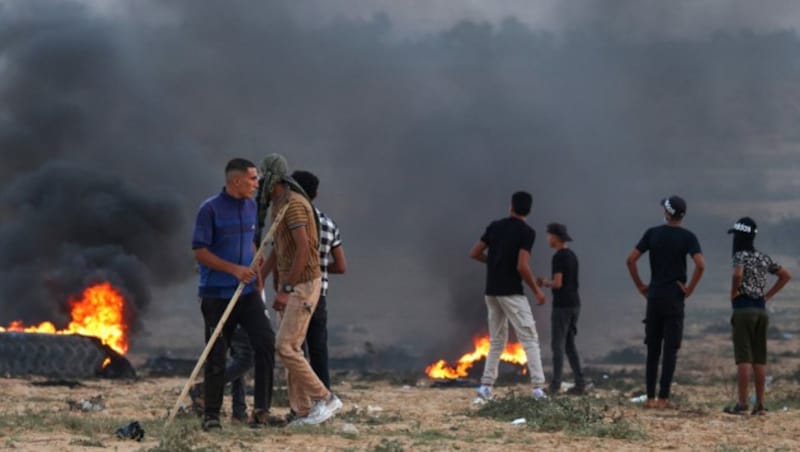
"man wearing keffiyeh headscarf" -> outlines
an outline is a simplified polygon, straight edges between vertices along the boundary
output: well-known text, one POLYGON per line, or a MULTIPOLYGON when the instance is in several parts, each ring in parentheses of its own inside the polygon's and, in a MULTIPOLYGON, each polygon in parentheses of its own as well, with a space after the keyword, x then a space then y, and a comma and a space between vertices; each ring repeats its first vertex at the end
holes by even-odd
POLYGON ((312 201, 301 186, 290 176, 289 168, 286 158, 279 154, 274 153, 265 157, 262 161, 260 168, 262 178, 260 182, 257 198, 258 206, 258 220, 260 229, 262 229, 265 222, 265 217, 270 205, 270 194, 274 186, 279 183, 287 183, 292 191, 299 193, 310 202, 312 201))
POLYGON ((342 402, 324 386, 304 356, 302 349, 309 323, 319 299, 321 284, 321 276, 319 260, 319 220, 306 193, 288 174, 288 165, 282 156, 273 154, 266 157, 262 163, 263 184, 259 199, 264 215, 269 205, 273 204, 270 215, 273 222, 282 209, 286 212, 275 233, 273 249, 259 271, 259 277, 263 278, 276 270, 274 310, 283 313, 276 341, 276 351, 287 370, 287 377, 290 407, 297 417, 289 425, 314 425, 324 422, 342 408, 342 402))

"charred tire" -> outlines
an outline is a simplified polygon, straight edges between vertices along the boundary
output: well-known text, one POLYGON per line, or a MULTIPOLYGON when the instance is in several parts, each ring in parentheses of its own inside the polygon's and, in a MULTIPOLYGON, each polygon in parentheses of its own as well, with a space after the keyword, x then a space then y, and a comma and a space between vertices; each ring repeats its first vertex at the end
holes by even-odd
POLYGON ((122 368, 115 376, 131 376, 123 374, 134 372, 126 359, 101 343, 98 338, 76 335, 64 335, 8 332, 0 334, 0 375, 8 377, 18 377, 36 375, 57 378, 89 378, 101 375, 110 369, 104 369, 103 363, 109 357, 116 368, 122 368))

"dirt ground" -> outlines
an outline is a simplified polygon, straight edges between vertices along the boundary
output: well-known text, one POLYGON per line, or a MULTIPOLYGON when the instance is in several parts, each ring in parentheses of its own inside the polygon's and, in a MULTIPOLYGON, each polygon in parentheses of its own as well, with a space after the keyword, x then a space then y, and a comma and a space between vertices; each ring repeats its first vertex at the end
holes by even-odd
MULTIPOLYGON (((705 317, 716 320, 687 324, 685 344, 680 354, 674 392, 677 409, 659 411, 646 410, 629 400, 643 392, 642 365, 599 363, 589 365, 597 388, 588 396, 590 404, 602 413, 607 424, 623 419, 630 429, 615 438, 568 431, 542 431, 529 423, 522 425, 475 415, 479 408, 473 404, 474 387, 437 388, 421 377, 417 382, 388 378, 358 378, 355 374, 339 379, 334 388, 346 405, 336 419, 318 427, 253 429, 224 420, 222 432, 205 433, 200 430, 198 418, 182 414, 169 431, 162 428, 166 416, 185 380, 181 378, 141 378, 135 381, 88 380, 75 387, 37 385, 43 379, 0 379, 3 402, 0 406, 0 449, 19 450, 362 450, 388 451, 407 450, 631 450, 654 449, 691 450, 800 450, 800 336, 785 327, 771 340, 767 416, 759 417, 726 415, 720 410, 734 399, 732 352, 723 324, 718 323, 719 311, 705 317), (133 420, 139 420, 147 434, 142 442, 117 439, 115 430, 133 420), (102 394, 105 409, 93 413, 69 409, 68 400, 78 401, 102 394)), ((524 383, 499 387, 495 391, 501 397, 510 393, 526 394, 529 389, 524 383)), ((278 394, 275 414, 286 413, 285 399, 278 394)), ((796 323, 800 310, 786 310, 780 314, 796 323)))

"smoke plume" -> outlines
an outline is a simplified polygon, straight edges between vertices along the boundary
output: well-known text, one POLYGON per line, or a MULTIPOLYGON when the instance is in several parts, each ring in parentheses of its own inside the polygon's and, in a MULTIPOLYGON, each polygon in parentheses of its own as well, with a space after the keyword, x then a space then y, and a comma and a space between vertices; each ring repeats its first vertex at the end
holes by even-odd
MULTIPOLYGON (((628 280, 622 261, 647 227, 662 221, 658 200, 675 192, 689 200, 688 226, 698 234, 709 262, 709 273, 700 291, 720 293, 729 268, 729 245, 725 230, 736 217, 751 213, 767 221, 795 215, 796 197, 789 188, 796 175, 800 89, 800 39, 794 31, 777 28, 796 6, 761 7, 755 23, 746 14, 704 12, 709 27, 681 28, 701 7, 689 1, 651 8, 624 1, 608 11, 589 1, 584 6, 548 7, 548 27, 512 17, 488 20, 447 18, 438 30, 406 34, 388 6, 388 14, 305 18, 308 11, 289 2, 132 1, 101 9, 65 1, 0 2, 0 151, 3 198, 23 202, 31 193, 52 191, 50 177, 66 177, 104 194, 109 180, 120 181, 110 203, 134 212, 128 226, 145 224, 142 239, 127 239, 123 232, 86 234, 64 223, 74 221, 73 209, 4 207, 0 253, 17 256, 2 271, 3 312, 32 315, 22 307, 46 303, 45 288, 33 294, 10 275, 19 267, 44 275, 116 273, 128 288, 184 281, 186 298, 172 301, 176 311, 200 322, 192 297, 188 243, 192 214, 199 202, 219 189, 221 166, 232 156, 258 159, 270 152, 286 154, 293 169, 310 169, 322 179, 318 206, 340 223, 351 271, 332 281, 329 305, 332 326, 357 324, 373 331, 378 342, 438 349, 461 346, 485 324, 482 300, 483 268, 466 255, 489 221, 506 215, 511 193, 522 188, 534 194, 533 226, 539 233, 534 250, 533 270, 539 275, 550 270, 543 225, 555 220, 568 225, 581 261, 585 327, 581 340, 601 347, 627 333, 606 326, 623 318, 638 332, 642 306, 628 280), (40 240, 57 245, 7 253, 21 243, 40 240), (73 170, 46 165, 57 159, 73 170)), ((104 209, 87 201, 83 214, 105 218, 104 209)), ((547 308, 537 308, 534 315, 546 327, 547 308)))

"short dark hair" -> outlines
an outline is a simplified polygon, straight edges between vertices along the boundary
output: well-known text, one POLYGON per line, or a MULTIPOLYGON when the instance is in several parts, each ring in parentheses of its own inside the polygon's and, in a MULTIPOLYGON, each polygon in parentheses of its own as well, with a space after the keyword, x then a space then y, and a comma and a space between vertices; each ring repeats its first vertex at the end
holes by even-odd
POLYGON ((256 168, 256 165, 252 162, 246 159, 240 158, 234 158, 227 163, 225 169, 225 175, 235 171, 242 172, 247 172, 251 168, 256 168))
POLYGON ((530 193, 523 191, 517 191, 512 196, 512 210, 517 214, 523 216, 528 216, 531 210, 532 204, 532 196, 530 193))
POLYGON ((316 198, 319 184, 319 180, 317 176, 310 172, 306 171, 299 170, 293 172, 291 176, 303 189, 312 201, 316 198))

